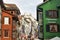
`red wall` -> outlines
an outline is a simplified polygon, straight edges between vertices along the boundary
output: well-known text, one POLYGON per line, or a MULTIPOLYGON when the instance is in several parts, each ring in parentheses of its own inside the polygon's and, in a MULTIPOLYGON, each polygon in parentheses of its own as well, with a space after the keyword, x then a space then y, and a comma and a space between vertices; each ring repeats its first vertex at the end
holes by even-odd
POLYGON ((2 12, 2 38, 1 36, 2 40, 12 40, 12 16, 9 14, 5 12, 2 12), (9 25, 5 25, 4 22, 4 17, 7 17, 5 16, 9 17, 9 21, 10 21, 9 25), (8 38, 4 38, 4 30, 7 29, 9 34, 8 33, 9 37, 8 38))

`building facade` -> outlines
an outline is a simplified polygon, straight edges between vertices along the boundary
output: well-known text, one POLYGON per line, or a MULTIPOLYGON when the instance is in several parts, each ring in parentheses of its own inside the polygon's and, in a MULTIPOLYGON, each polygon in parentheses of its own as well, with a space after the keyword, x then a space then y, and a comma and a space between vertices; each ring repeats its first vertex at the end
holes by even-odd
POLYGON ((17 34, 16 23, 18 20, 18 16, 20 15, 20 11, 19 10, 15 4, 4 4, 2 0, 0 0, 0 39, 3 40, 17 40, 17 34))
MULTIPOLYGON (((60 0, 57 1, 57 0, 48 0, 48 1, 46 1, 44 0, 44 2, 40 5, 37 6, 37 19, 39 23, 39 25, 41 23, 40 20, 41 20, 41 17, 42 17, 42 28, 40 27, 41 29, 40 30, 42 29, 42 33, 43 35, 42 35, 44 39, 49 39, 55 37, 56 36, 60 37, 60 0), (41 14, 42 13, 42 14, 41 14), (41 15, 42 15, 42 16, 41 15)), ((41 25, 40 26, 41 26, 41 25)), ((40 32, 41 33, 41 32, 40 32)), ((40 38, 41 38, 41 37, 40 38)))

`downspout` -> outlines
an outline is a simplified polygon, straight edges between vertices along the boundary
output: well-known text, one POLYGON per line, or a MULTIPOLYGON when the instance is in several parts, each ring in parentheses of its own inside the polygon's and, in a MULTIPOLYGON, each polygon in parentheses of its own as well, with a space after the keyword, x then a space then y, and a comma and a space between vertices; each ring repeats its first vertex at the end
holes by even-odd
POLYGON ((2 36, 2 24, 1 26, 2 22, 1 21, 2 21, 1 17, 2 18, 1 6, 0 4, 0 36, 1 38, 2 36))

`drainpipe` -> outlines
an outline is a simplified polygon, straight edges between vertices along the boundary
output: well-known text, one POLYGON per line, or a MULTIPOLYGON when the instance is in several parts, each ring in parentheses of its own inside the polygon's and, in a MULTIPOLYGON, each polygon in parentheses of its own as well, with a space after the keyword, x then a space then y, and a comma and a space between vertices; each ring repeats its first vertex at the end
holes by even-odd
POLYGON ((1 28, 1 16, 2 14, 1 9, 1 5, 0 8, 0 30, 1 28))

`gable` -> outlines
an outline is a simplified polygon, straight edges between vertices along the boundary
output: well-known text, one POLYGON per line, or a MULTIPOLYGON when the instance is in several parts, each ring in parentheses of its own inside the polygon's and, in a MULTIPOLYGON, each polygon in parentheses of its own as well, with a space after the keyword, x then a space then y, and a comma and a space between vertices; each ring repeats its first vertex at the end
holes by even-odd
POLYGON ((60 6, 60 0, 56 1, 58 0, 51 0, 49 1, 48 1, 40 5, 38 5, 38 8, 56 8, 59 4, 60 6))
POLYGON ((8 16, 12 17, 13 16, 8 13, 3 11, 2 12, 3 17, 4 16, 8 16))

